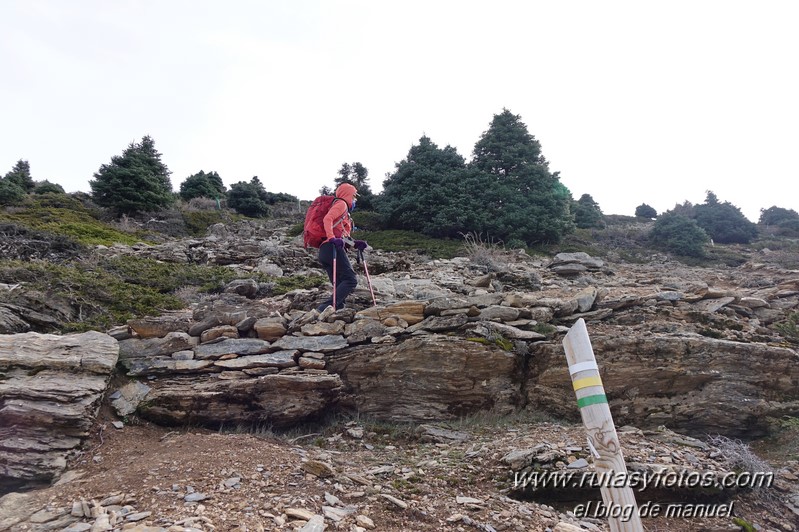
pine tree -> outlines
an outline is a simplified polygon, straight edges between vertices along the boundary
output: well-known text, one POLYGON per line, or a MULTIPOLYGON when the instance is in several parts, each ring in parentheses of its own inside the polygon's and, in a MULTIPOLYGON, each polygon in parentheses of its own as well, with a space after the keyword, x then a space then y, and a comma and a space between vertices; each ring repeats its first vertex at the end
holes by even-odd
POLYGON ((660 216, 654 224, 649 234, 649 238, 654 246, 678 255, 701 257, 705 255, 704 245, 710 240, 706 232, 692 219, 684 215, 675 213, 670 211, 660 216))
POLYGON ((374 195, 371 190, 368 183, 368 171, 362 163, 356 162, 351 165, 345 162, 338 171, 338 174, 334 181, 335 188, 344 183, 349 183, 354 185, 358 191, 357 205, 360 210, 372 210, 374 207, 374 195))
POLYGON ((23 191, 28 192, 32 191, 35 186, 34 180, 31 175, 29 162, 21 159, 20 158, 14 166, 11 171, 6 174, 5 179, 21 188, 23 191))
POLYGON ((215 199, 225 196, 226 188, 217 172, 213 171, 206 173, 202 170, 197 173, 190 176, 181 184, 179 194, 182 199, 187 201, 196 197, 203 197, 215 199))
POLYGON ((694 218, 697 224, 717 243, 749 243, 757 234, 757 227, 743 215, 739 208, 728 202, 720 202, 715 194, 711 191, 707 191, 706 203, 694 206, 694 218))
POLYGON ((246 216, 255 217, 264 217, 268 216, 269 210, 268 206, 269 200, 268 194, 260 180, 257 176, 254 176, 249 183, 244 181, 236 183, 231 186, 227 196, 229 207, 246 216))
POLYGON ((636 208, 634 213, 636 217, 640 217, 645 218, 652 219, 657 217, 657 211, 652 207, 645 203, 643 203, 636 208))
POLYGON ((580 228, 600 228, 605 227, 603 214, 597 202, 588 194, 583 194, 576 203, 574 212, 575 218, 574 217, 575 225, 580 228))
POLYGON ((550 172, 547 160, 542 156, 540 143, 529 132, 520 117, 505 109, 502 113, 495 115, 488 129, 476 143, 470 168, 480 171, 482 187, 474 193, 486 194, 487 208, 492 211, 488 226, 491 234, 501 239, 522 241, 529 245, 547 242, 556 242, 573 228, 570 208, 572 201, 571 192, 560 182, 558 172, 550 172))
POLYGON ((486 209, 480 196, 475 193, 477 185, 473 178, 477 172, 469 171, 462 156, 450 145, 442 149, 424 135, 417 144, 411 147, 406 158, 396 164, 396 170, 387 177, 383 184, 384 190, 378 206, 388 228, 411 230, 438 237, 458 237, 460 233, 483 230, 486 222, 480 219, 486 209))
POLYGON ((157 211, 174 204, 174 198, 169 177, 171 173, 161 159, 161 155, 156 149, 152 138, 145 135, 140 143, 131 143, 121 156, 112 157, 111 164, 103 164, 90 182, 93 200, 99 205, 108 208, 119 214, 131 214, 157 211))
POLYGON ((8 179, 2 178, 0 181, 0 205, 13 205, 21 203, 26 196, 25 191, 15 183, 8 179))

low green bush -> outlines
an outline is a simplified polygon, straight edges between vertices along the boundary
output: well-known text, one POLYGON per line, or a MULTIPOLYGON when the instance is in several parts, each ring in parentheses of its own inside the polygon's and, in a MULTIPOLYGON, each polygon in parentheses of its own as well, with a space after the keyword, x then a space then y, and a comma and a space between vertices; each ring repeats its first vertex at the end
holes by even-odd
POLYGON ((225 222, 226 220, 223 212, 219 210, 183 210, 181 213, 186 229, 191 236, 204 236, 211 225, 225 222))
POLYGON ((44 180, 44 181, 37 183, 34 188, 33 193, 40 195, 49 194, 66 195, 65 191, 61 185, 44 180))
POLYGON ((381 215, 379 213, 372 211, 357 211, 352 214, 354 224, 358 229, 366 231, 379 231, 385 228, 383 222, 381 215))
POLYGON ((774 325, 774 328, 780 332, 784 339, 793 344, 799 344, 799 312, 791 312, 786 319, 781 322, 774 325))
POLYGON ((303 232, 304 228, 304 224, 302 223, 298 223, 293 225, 289 228, 287 232, 287 236, 291 237, 295 237, 301 235, 303 232))
POLYGON ((63 332, 91 330, 104 330, 138 316, 157 315, 164 311, 182 308, 183 304, 179 299, 169 294, 163 293, 150 286, 130 283, 102 269, 75 262, 61 265, 42 262, 0 261, 0 278, 5 282, 23 279, 29 289, 47 292, 53 298, 67 301, 74 308, 78 310, 77 314, 82 317, 82 321, 65 324, 63 332))
POLYGON ((777 225, 777 229, 776 234, 780 236, 796 238, 799 237, 799 220, 795 219, 782 221, 777 225))
POLYGON ((372 247, 388 251, 413 251, 434 258, 451 258, 465 255, 465 249, 461 240, 432 238, 412 231, 400 230, 388 230, 386 231, 361 231, 357 233, 357 237, 362 240, 366 240, 372 247))
POLYGON ((131 245, 144 240, 143 235, 129 233, 117 230, 94 217, 94 213, 85 208, 78 200, 67 195, 48 193, 41 195, 30 195, 23 206, 0 211, 0 222, 8 222, 35 230, 69 237, 84 245, 111 245, 118 243, 131 245))
POLYGON ((691 257, 705 257, 705 251, 704 246, 709 240, 708 234, 693 220, 680 214, 668 213, 660 216, 654 224, 649 234, 650 241, 657 247, 675 254, 691 257))
POLYGON ((0 178, 0 205, 15 205, 20 203, 26 198, 26 191, 10 180, 0 178))
MULTIPOLYGON (((186 287, 197 287, 200 291, 218 292, 229 282, 242 276, 229 268, 218 266, 166 263, 151 259, 132 256, 94 259, 93 261, 78 260, 62 264, 54 264, 42 261, 0 261, 0 282, 12 284, 19 282, 25 283, 27 289, 45 292, 55 298, 67 301, 83 317, 81 322, 69 323, 64 326, 64 332, 94 329, 106 330, 112 326, 122 324, 131 318, 158 315, 164 311, 183 308, 184 304, 174 293, 186 287)), ((308 289, 321 286, 328 281, 326 277, 318 275, 272 278, 261 273, 252 275, 258 282, 271 283, 273 295, 279 295, 299 288, 308 289)))

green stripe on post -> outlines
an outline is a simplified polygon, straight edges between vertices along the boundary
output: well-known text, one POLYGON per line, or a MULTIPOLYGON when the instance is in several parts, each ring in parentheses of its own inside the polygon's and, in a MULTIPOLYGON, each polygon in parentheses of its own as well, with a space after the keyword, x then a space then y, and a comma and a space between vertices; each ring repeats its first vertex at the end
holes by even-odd
POLYGON ((599 404, 608 402, 606 395, 604 393, 584 397, 577 400, 578 407, 583 408, 590 405, 599 404))

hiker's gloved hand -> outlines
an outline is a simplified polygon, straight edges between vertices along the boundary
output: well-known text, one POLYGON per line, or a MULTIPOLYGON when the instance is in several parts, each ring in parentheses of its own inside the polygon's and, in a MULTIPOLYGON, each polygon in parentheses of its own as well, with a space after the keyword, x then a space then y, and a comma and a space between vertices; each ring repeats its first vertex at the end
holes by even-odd
POLYGON ((358 250, 365 250, 368 246, 367 242, 363 240, 355 240, 354 243, 354 247, 358 250))
POLYGON ((342 238, 333 238, 327 241, 331 243, 338 249, 343 251, 344 246, 344 242, 342 238))

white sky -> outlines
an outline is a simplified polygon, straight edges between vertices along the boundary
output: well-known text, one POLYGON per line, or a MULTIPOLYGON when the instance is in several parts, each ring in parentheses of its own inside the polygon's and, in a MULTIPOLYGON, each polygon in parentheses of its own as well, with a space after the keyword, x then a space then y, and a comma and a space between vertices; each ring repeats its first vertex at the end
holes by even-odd
POLYGON ((702 204, 707 189, 736 205, 753 221, 771 205, 799 210, 799 2, 712 0, 654 2, 632 1, 310 0, 184 0, 0 0, 0 176, 22 158, 30 162, 33 179, 59 183, 68 191, 90 191, 88 182, 101 165, 150 134, 172 173, 173 189, 197 170, 217 171, 227 185, 258 175, 268 190, 311 199, 322 185, 330 185, 342 163, 360 161, 369 169, 372 191, 380 192, 384 178, 424 133, 441 147, 450 144, 469 160, 474 144, 503 107, 520 116, 575 199, 589 192, 607 214, 630 214, 644 201, 660 212, 686 200, 702 204))

